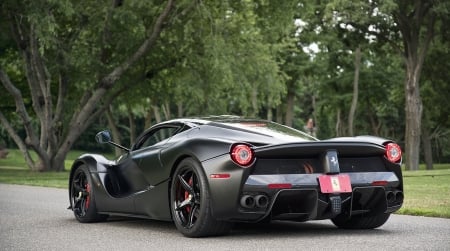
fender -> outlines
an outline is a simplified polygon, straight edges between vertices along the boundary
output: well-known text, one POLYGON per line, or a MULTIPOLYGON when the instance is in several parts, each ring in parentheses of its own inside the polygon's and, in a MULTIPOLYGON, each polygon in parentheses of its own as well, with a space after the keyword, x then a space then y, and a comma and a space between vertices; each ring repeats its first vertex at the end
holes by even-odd
POLYGON ((96 154, 83 154, 75 160, 71 168, 71 176, 74 171, 78 167, 83 164, 87 165, 91 173, 92 172, 106 172, 106 166, 111 166, 115 164, 115 161, 111 161, 107 159, 102 155, 96 154))
POLYGON ((107 159, 102 155, 96 154, 84 154, 82 155, 76 159, 72 165, 69 178, 69 182, 71 180, 76 169, 83 164, 87 166, 91 174, 91 177, 95 180, 92 182, 96 183, 100 182, 98 175, 92 175, 92 173, 105 172, 106 172, 106 166, 109 166, 114 165, 115 162, 107 159))
MULTIPOLYGON (((92 190, 96 199, 96 206, 99 212, 107 211, 110 212, 119 212, 134 213, 134 203, 132 197, 120 198, 116 198, 111 195, 107 190, 105 186, 105 178, 108 172, 107 168, 114 166, 117 162, 106 159, 104 156, 97 154, 84 154, 77 158, 72 166, 69 180, 72 180, 73 175, 76 169, 80 166, 84 164, 88 167, 93 186, 92 190)), ((70 188, 69 190, 69 197, 70 195, 70 188)))

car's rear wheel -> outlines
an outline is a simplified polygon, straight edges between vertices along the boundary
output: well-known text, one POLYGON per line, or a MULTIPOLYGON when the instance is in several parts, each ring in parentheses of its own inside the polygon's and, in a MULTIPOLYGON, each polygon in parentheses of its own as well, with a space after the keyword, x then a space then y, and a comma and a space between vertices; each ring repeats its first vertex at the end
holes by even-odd
POLYGON ((232 225, 228 222, 218 221, 213 218, 210 205, 210 196, 205 176, 200 164, 192 158, 187 158, 180 162, 172 178, 170 199, 171 203, 171 211, 173 220, 178 230, 184 235, 188 237, 197 237, 226 234, 230 230, 232 225))
POLYGON ((75 171, 70 182, 70 203, 76 219, 80 222, 84 223, 102 221, 106 219, 107 215, 98 214, 96 208, 95 199, 92 182, 88 169, 85 165, 82 165, 75 170, 75 171))
POLYGON ((337 227, 347 229, 371 229, 376 228, 381 226, 389 219, 390 215, 390 213, 381 213, 383 214, 371 215, 357 215, 349 217, 344 215, 340 215, 330 220, 332 220, 332 221, 337 227))

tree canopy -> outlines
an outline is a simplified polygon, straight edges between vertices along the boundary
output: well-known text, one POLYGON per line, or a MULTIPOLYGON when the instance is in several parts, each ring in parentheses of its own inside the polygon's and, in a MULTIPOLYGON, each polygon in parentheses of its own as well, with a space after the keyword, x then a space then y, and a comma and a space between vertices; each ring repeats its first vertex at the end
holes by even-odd
POLYGON ((401 143, 406 155, 408 169, 417 169, 420 155, 432 169, 432 161, 448 161, 450 157, 448 136, 450 120, 446 111, 446 95, 449 91, 447 71, 449 46, 448 18, 450 4, 445 1, 376 0, 357 2, 345 0, 321 1, 274 1, 270 0, 218 1, 177 0, 159 1, 117 0, 101 1, 41 0, 5 0, 0 3, 1 12, 0 19, 0 81, 2 85, 0 112, 2 144, 19 146, 32 170, 63 170, 65 156, 71 148, 95 148, 87 137, 101 128, 110 127, 117 142, 130 145, 139 132, 157 122, 175 117, 217 114, 231 114, 269 119, 302 129, 309 118, 314 118, 318 138, 327 138, 347 135, 370 134, 391 138, 401 143), (31 158, 30 151, 37 152, 38 159, 31 158))

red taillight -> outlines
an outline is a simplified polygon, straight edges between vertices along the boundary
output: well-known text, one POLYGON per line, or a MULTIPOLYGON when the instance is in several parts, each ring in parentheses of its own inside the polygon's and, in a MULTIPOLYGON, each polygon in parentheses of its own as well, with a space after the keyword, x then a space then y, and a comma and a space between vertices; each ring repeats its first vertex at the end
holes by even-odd
POLYGON ((401 160, 402 156, 402 152, 400 147, 398 144, 392 143, 388 143, 386 146, 386 156, 389 161, 395 163, 401 160))
POLYGON ((221 173, 217 174, 211 174, 210 177, 212 179, 227 179, 231 177, 232 176, 228 173, 221 173))
POLYGON ((230 152, 231 158, 235 163, 236 163, 241 166, 246 167, 252 164, 254 160, 254 156, 253 151, 248 145, 242 144, 237 144, 233 146, 232 147, 230 152))
POLYGON ((374 186, 385 186, 389 183, 385 180, 376 180, 378 181, 373 181, 371 184, 374 186))
POLYGON ((268 188, 271 189, 288 189, 292 188, 292 184, 290 183, 270 183, 272 184, 268 184, 268 188))

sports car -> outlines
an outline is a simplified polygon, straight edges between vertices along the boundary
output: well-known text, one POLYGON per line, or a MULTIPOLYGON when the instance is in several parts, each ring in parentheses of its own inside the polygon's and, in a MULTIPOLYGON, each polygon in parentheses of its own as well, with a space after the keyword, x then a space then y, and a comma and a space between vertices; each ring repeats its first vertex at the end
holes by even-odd
POLYGON ((75 160, 70 171, 69 190, 70 208, 79 222, 91 222, 104 221, 111 215, 137 217, 174 222, 175 226, 186 237, 197 237, 228 234, 235 222, 269 222, 273 220, 302 221, 329 219, 339 228, 370 229, 379 227, 387 221, 390 215, 401 207, 404 199, 401 167, 402 151, 398 144, 390 140, 372 136, 343 137, 320 140, 298 130, 269 121, 228 116, 176 119, 160 123, 143 132, 129 149, 111 141, 110 131, 98 132, 95 139, 100 143, 108 143, 123 149, 125 153, 112 161, 99 154, 84 154, 75 160))

